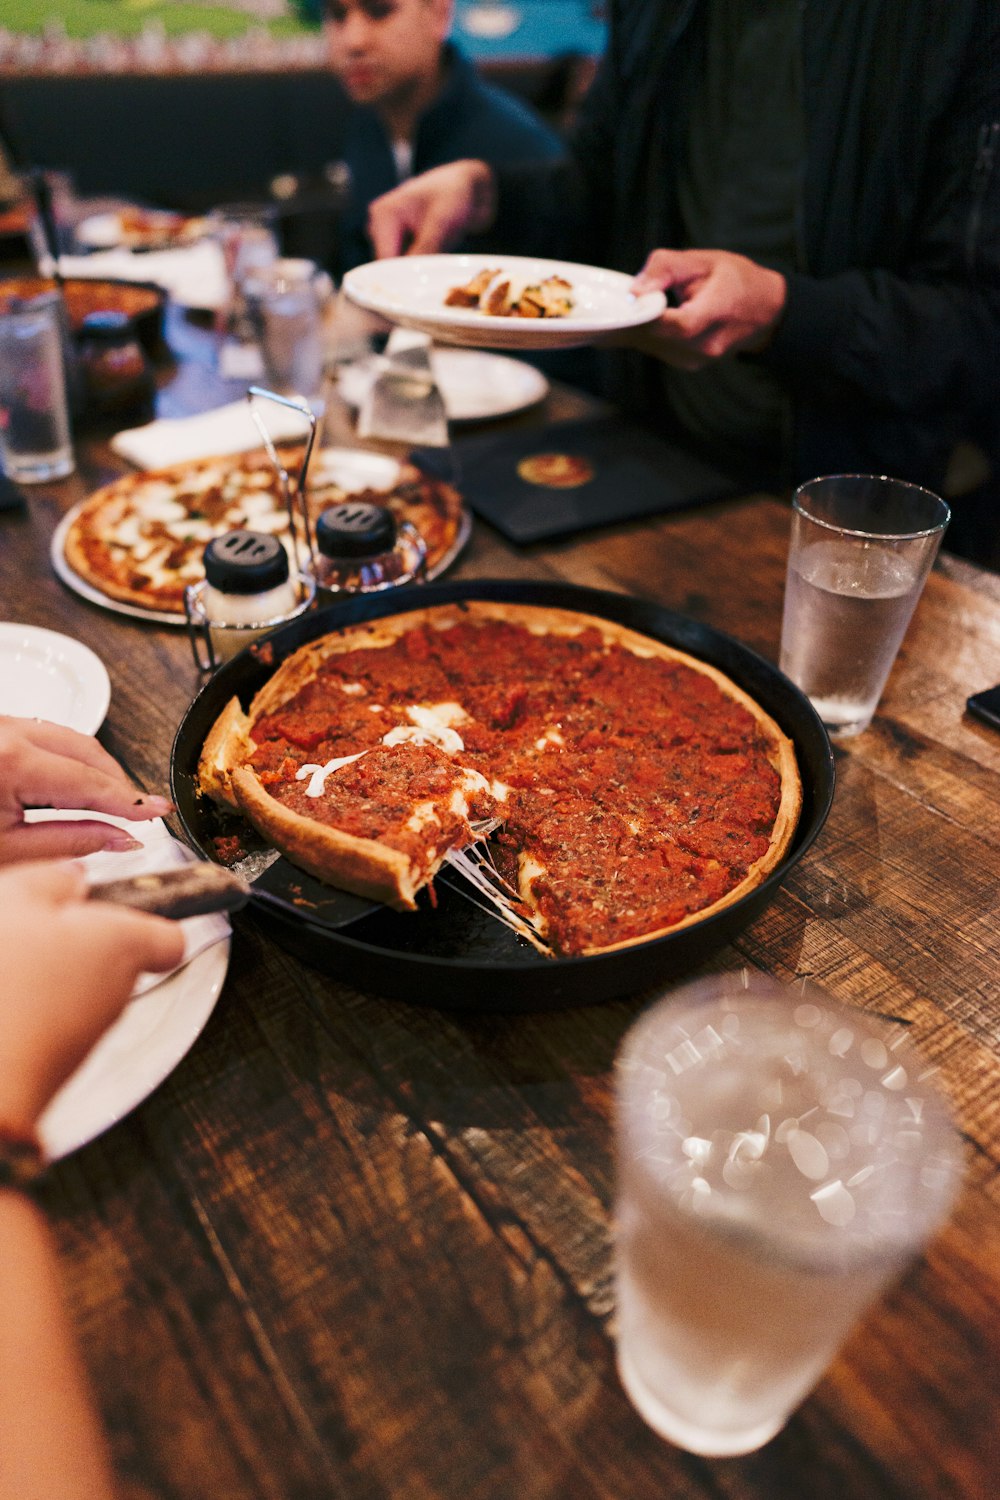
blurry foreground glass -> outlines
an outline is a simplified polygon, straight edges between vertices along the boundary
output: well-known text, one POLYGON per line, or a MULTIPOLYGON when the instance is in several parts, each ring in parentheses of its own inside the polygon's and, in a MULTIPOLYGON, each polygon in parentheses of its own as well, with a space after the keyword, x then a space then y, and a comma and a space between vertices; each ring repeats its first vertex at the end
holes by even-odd
POLYGON ((253 273, 244 283, 246 301, 259 343, 263 362, 263 379, 268 388, 286 396, 296 396, 315 405, 322 389, 326 355, 324 319, 327 306, 334 294, 330 278, 311 261, 302 259, 282 259, 253 273))
POLYGON ((63 306, 60 292, 52 291, 0 311, 0 460, 7 477, 21 484, 59 479, 75 469, 70 431, 63 347, 63 306))
POLYGON ((807 694, 831 734, 845 736, 861 733, 870 723, 951 515, 947 504, 932 492, 904 482, 880 476, 843 475, 813 479, 796 491, 787 574, 780 658, 781 670, 807 694))
POLYGON ((626 1391, 645 1420, 661 1435, 696 1454, 719 1456, 750 1452, 772 1439, 822 1375, 857 1318, 916 1254, 949 1212, 962 1177, 961 1146, 944 1103, 929 1080, 935 1070, 921 1059, 901 1027, 879 1022, 808 987, 791 990, 761 976, 731 974, 698 981, 651 1008, 626 1035, 618 1060, 617 1298, 619 1371, 626 1391))

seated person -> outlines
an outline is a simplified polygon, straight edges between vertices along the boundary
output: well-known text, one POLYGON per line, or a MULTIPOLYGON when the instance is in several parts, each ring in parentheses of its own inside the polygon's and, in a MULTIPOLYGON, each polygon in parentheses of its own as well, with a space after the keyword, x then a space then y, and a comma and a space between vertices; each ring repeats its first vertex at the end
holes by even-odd
MULTIPOLYGON (((374 258, 366 227, 368 204, 409 176, 463 157, 480 157, 493 164, 558 159, 564 151, 560 139, 525 103, 481 78, 472 63, 448 40, 452 22, 452 0, 326 0, 325 21, 330 66, 355 107, 350 110, 340 154, 352 177, 348 203, 340 222, 336 275, 374 258)), ((516 251, 516 236, 505 235, 505 249, 516 251)))

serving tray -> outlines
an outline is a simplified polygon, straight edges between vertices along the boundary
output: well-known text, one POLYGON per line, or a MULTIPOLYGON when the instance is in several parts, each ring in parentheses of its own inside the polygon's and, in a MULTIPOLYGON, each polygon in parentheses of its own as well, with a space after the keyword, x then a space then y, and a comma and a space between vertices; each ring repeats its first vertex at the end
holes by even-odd
POLYGON ((171 757, 171 789, 182 825, 192 846, 208 859, 217 857, 215 839, 239 825, 197 794, 194 781, 201 744, 223 706, 235 694, 245 706, 285 657, 308 641, 337 628, 422 607, 473 599, 557 607, 604 617, 665 642, 719 668, 769 712, 795 745, 803 787, 803 806, 795 837, 785 857, 756 889, 703 921, 617 952, 572 958, 545 958, 501 922, 438 877, 436 908, 424 893, 417 913, 399 913, 340 895, 280 857, 257 882, 267 896, 246 908, 282 945, 312 965, 359 988, 415 1003, 442 1007, 518 1011, 599 1002, 668 980, 705 961, 759 914, 820 832, 830 809, 835 783, 833 755, 827 733, 807 698, 772 664, 729 635, 640 599, 561 583, 472 580, 408 587, 387 595, 357 596, 298 619, 270 636, 266 662, 251 647, 222 668, 195 698, 177 730, 171 757))

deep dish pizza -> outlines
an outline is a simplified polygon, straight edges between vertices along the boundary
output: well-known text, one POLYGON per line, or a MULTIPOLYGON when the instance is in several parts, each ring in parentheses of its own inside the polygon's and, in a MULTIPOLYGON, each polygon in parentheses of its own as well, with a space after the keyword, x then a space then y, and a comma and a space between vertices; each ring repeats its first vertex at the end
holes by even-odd
POLYGON ((607 619, 537 606, 468 601, 393 616, 328 634, 291 654, 245 710, 233 698, 206 739, 197 774, 200 792, 242 813, 297 865, 324 880, 405 910, 448 859, 483 888, 483 839, 489 834, 489 883, 506 917, 546 950, 559 955, 598 953, 635 944, 706 917, 756 887, 785 854, 794 833, 802 801, 794 748, 775 722, 741 689, 713 667, 607 619))
MULTIPOLYGON (((162 470, 127 474, 98 490, 75 512, 64 537, 65 560, 74 573, 109 598, 152 611, 183 615, 185 586, 203 578, 202 558, 207 542, 236 528, 275 533, 291 549, 287 511, 280 483, 265 452, 257 452, 188 461, 162 470)), ((449 559, 459 542, 463 519, 462 500, 451 486, 429 478, 411 464, 387 465, 396 478, 390 489, 347 489, 335 450, 317 450, 311 461, 306 491, 313 520, 328 507, 349 497, 390 507, 398 521, 410 520, 427 545, 427 570, 433 573, 449 559)), ((281 453, 289 473, 296 475, 303 450, 292 447, 281 453)))

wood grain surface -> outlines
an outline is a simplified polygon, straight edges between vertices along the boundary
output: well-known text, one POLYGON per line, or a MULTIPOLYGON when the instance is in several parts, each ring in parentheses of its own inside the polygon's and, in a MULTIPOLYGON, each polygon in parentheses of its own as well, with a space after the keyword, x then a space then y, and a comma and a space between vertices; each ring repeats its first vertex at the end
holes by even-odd
MULTIPOLYGON (((902 1020, 941 1072, 967 1146, 968 1180, 952 1220, 898 1286, 863 1320, 818 1388, 771 1445, 746 1459, 702 1461, 656 1438, 630 1407, 614 1371, 612 1072, 619 1040, 651 996, 525 1016, 445 1012, 361 993, 310 969, 237 915, 227 984, 202 1036, 170 1077, 132 1114, 52 1170, 43 1194, 61 1249, 67 1289, 127 1500, 667 1500, 768 1500, 788 1496, 842 1500, 986 1500, 1000 1481, 1000 1287, 998 1155, 1000 1148, 1000 737, 964 714, 966 695, 1000 680, 1000 583, 965 565, 943 559, 931 576, 872 730, 836 750, 838 788, 827 827, 763 913, 710 967, 751 966, 787 979, 808 976, 851 1005, 902 1020)), ((478 522, 456 575, 561 579, 646 597, 727 631, 770 658, 776 657, 790 511, 779 498, 757 496, 516 553, 478 522)), ((3 617, 71 633, 98 651, 112 676, 112 705, 100 739, 145 790, 166 789, 172 735, 199 683, 184 632, 145 625, 83 602, 54 577, 47 549, 60 514, 121 467, 96 436, 81 437, 78 474, 60 485, 32 488, 25 513, 0 517, 3 617)), ((160 410, 174 414, 233 396, 214 376, 212 337, 174 318, 175 367, 165 372, 160 410)), ((583 400, 558 389, 536 421, 586 410, 583 400)))

